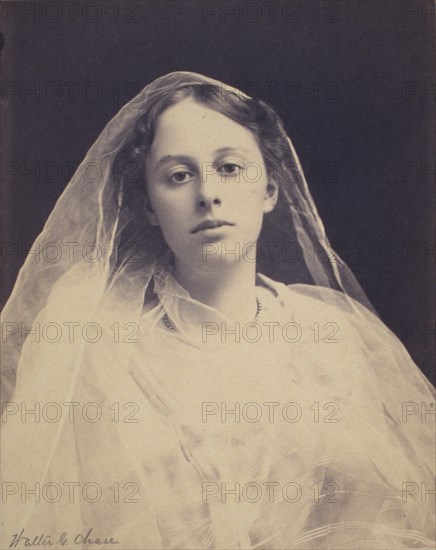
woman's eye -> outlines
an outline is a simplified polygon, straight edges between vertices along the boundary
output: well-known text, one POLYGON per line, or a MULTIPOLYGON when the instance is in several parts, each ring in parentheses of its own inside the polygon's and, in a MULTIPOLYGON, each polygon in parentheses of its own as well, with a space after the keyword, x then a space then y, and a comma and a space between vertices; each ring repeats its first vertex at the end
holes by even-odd
POLYGON ((220 171, 230 175, 238 173, 241 170, 243 170, 243 166, 239 165, 239 164, 227 162, 227 163, 222 164, 220 168, 220 171))
POLYGON ((179 171, 175 172, 169 176, 169 180, 174 183, 184 183, 189 180, 192 176, 193 175, 189 172, 185 171, 179 171))

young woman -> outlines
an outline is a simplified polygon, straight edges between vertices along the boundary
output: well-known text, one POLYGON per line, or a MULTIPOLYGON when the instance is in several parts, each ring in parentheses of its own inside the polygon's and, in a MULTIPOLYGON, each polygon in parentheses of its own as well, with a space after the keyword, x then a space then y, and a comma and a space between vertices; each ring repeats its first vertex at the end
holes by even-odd
POLYGON ((349 269, 330 248, 293 147, 276 114, 266 105, 203 75, 179 72, 160 77, 129 102, 105 128, 62 195, 35 245, 41 256, 27 259, 3 315, 3 489, 4 511, 3 545, 19 548, 30 544, 67 548, 113 546, 128 549, 428 548, 434 544, 433 456, 434 452, 433 390, 396 337, 379 320, 349 269))

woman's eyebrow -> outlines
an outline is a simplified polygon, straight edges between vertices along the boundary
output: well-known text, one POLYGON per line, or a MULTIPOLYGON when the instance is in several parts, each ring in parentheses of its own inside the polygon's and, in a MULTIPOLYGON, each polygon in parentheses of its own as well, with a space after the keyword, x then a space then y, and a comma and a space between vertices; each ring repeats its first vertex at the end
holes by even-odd
MULTIPOLYGON (((195 159, 187 155, 174 155, 168 154, 163 156, 156 162, 155 167, 156 170, 160 169, 161 167, 170 162, 178 162, 182 163, 191 164, 195 162, 195 159)), ((214 151, 214 155, 219 155, 233 153, 248 153, 247 149, 240 147, 223 147, 214 151)))
POLYGON ((219 154, 236 153, 246 153, 249 151, 248 150, 242 147, 222 147, 224 148, 217 149, 215 152, 215 154, 219 154))
POLYGON ((162 157, 156 162, 155 167, 156 170, 160 169, 161 167, 170 162, 178 162, 188 164, 192 164, 194 160, 193 158, 186 155, 175 155, 167 154, 162 157))

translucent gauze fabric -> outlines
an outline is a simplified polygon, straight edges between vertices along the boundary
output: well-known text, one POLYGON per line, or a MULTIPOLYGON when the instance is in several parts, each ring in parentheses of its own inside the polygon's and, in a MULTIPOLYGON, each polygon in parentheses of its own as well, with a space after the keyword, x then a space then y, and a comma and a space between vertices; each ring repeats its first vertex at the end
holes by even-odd
POLYGON ((35 245, 41 250, 57 242, 64 253, 54 261, 46 254, 28 256, 3 314, 2 381, 3 419, 2 453, 3 513, 2 547, 25 547, 25 538, 50 537, 54 548, 98 548, 110 546, 126 549, 434 548, 434 398, 431 385, 416 367, 403 345, 376 316, 348 267, 330 248, 294 150, 289 140, 288 177, 275 212, 265 218, 264 234, 271 241, 301 250, 298 261, 274 259, 263 274, 259 266, 256 285, 262 308, 256 323, 225 333, 219 327, 232 325, 221 313, 193 299, 174 279, 170 254, 156 259, 142 236, 130 235, 145 245, 133 255, 114 257, 130 219, 121 184, 113 178, 114 158, 132 134, 135 123, 162 92, 189 84, 218 84, 229 94, 229 87, 195 73, 177 72, 156 79, 122 109, 104 129, 58 201, 35 245), (95 261, 82 253, 90 243, 97 243, 95 261), (159 298, 144 310, 144 298, 151 290, 159 298), (162 321, 165 310, 176 330, 172 332, 162 321), (201 335, 193 319, 208 319, 201 335), (90 178, 89 166, 95 166, 99 177, 90 178))

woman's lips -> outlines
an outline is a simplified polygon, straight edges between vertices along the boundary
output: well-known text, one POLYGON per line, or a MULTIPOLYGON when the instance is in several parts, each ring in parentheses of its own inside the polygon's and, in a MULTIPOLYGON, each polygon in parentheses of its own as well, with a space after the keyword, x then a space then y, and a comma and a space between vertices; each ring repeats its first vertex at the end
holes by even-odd
POLYGON ((197 225, 197 226, 190 232, 194 234, 200 231, 219 228, 219 227, 226 226, 233 226, 234 224, 226 221, 220 220, 207 220, 197 225))

